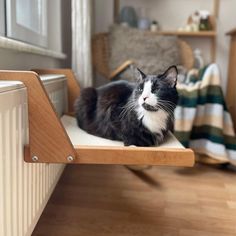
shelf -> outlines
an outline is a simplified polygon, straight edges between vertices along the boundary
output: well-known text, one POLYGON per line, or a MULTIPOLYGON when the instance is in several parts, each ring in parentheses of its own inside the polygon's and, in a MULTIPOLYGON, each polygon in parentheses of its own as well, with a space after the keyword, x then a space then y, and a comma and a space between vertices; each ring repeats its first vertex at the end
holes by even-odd
POLYGON ((236 33, 236 28, 233 29, 226 33, 226 35, 235 35, 236 33))
MULTIPOLYGON (((27 89, 29 118, 29 144, 26 144, 24 150, 24 158, 25 162, 44 163, 99 164, 108 164, 131 165, 135 164, 142 165, 152 165, 181 166, 189 167, 194 165, 194 152, 190 149, 185 149, 172 134, 168 136, 163 144, 157 147, 133 147, 123 146, 123 143, 104 139, 89 135, 84 131, 79 129, 75 118, 65 116, 60 120, 51 103, 40 78, 35 72, 13 71, 0 71, 0 80, 9 81, 22 81, 27 89), (42 107, 44 109, 38 109, 42 107)), ((79 90, 79 86, 75 77, 66 79, 73 80, 77 87, 71 87, 72 90, 79 90)), ((60 75, 61 69, 56 72, 60 75)))
POLYGON ((149 31, 147 32, 151 34, 164 35, 169 35, 169 36, 171 35, 187 37, 216 37, 216 32, 214 31, 206 31, 192 32, 176 31, 161 31, 153 32, 149 31))

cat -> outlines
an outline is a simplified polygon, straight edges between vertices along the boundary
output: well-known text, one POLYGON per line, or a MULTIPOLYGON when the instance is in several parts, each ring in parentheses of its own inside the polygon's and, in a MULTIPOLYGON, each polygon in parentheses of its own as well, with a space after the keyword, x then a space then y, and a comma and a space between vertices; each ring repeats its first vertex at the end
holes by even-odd
POLYGON ((174 114, 174 110, 176 106, 178 98, 178 94, 176 88, 177 78, 178 72, 176 66, 170 66, 163 74, 155 75, 147 75, 138 68, 136 74, 137 82, 133 83, 121 80, 109 83, 96 89, 91 87, 82 90, 80 96, 76 99, 75 106, 75 110, 78 126, 89 133, 98 136, 109 139, 123 141, 125 146, 135 145, 136 146, 151 146, 161 144, 165 138, 169 130, 173 130, 174 114))

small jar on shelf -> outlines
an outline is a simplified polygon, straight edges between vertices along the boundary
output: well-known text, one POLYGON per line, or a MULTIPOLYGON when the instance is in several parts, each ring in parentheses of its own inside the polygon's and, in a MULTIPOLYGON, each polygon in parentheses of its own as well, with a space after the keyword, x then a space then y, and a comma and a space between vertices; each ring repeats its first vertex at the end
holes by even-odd
POLYGON ((151 32, 155 32, 160 30, 160 27, 158 22, 154 20, 154 21, 151 22, 150 29, 151 32))

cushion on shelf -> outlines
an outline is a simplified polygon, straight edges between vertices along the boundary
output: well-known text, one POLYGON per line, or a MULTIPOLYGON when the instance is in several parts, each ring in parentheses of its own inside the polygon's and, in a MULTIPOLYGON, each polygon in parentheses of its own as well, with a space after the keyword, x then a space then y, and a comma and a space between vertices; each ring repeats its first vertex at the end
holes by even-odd
MULTIPOLYGON (((161 73, 167 69, 171 65, 180 65, 180 53, 179 48, 178 41, 177 37, 173 36, 162 36, 154 34, 149 33, 145 31, 133 28, 116 25, 112 25, 109 32, 110 58, 109 65, 111 70, 115 69, 127 60, 133 60, 138 67, 142 69, 145 73, 152 74, 157 74, 161 73)), ((121 76, 127 79, 131 79, 130 71, 129 73, 125 73, 121 76)))

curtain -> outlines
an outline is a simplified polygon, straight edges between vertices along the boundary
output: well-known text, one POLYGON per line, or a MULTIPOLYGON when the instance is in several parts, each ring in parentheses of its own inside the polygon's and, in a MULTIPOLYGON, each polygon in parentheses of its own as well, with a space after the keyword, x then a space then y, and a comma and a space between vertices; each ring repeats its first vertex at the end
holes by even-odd
POLYGON ((72 0, 72 58, 72 68, 78 79, 80 83, 81 87, 86 87, 92 85, 92 72, 91 49, 91 10, 92 0, 72 0))

